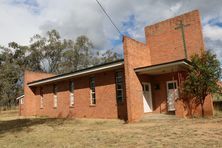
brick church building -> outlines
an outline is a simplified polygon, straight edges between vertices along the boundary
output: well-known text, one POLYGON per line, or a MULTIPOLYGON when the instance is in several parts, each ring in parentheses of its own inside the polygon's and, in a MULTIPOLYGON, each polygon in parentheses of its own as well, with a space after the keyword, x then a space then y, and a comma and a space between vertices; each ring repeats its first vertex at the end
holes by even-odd
MULTIPOLYGON (((186 77, 186 73, 190 65, 189 59, 192 54, 199 54, 204 47, 201 22, 199 11, 196 10, 191 12, 145 27, 145 43, 140 42, 125 36, 123 38, 124 60, 122 60, 95 66, 69 73, 58 75, 26 71, 24 78, 24 98, 20 100, 20 115, 25 116, 38 116, 84 118, 118 118, 126 120, 130 122, 140 120, 145 113, 170 113, 182 117, 186 115, 186 110, 184 104, 180 99, 180 87, 186 77)), ((213 115, 213 108, 211 95, 205 99, 204 107, 205 115, 213 115)), ((196 116, 201 115, 200 107, 198 107, 193 111, 196 116)))

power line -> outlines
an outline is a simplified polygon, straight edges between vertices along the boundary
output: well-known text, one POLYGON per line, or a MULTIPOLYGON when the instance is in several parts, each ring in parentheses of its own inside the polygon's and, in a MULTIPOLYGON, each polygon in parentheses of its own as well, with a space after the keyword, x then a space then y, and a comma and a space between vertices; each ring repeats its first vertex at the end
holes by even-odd
POLYGON ((96 0, 96 1, 103 11, 110 21, 120 35, 122 36, 122 34, 118 28, 112 20, 111 18, 103 7, 98 0, 96 0))

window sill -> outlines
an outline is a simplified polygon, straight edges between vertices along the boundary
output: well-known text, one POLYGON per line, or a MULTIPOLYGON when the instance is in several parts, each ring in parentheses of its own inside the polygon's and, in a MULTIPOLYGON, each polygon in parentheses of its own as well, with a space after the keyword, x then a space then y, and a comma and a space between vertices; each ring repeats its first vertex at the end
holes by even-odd
POLYGON ((40 109, 45 109, 42 107, 40 107, 40 109))
POLYGON ((53 107, 53 109, 57 109, 57 107, 53 107))
POLYGON ((74 108, 74 104, 73 106, 69 106, 69 108, 74 108))
POLYGON ((96 104, 90 104, 89 107, 96 107, 96 104))

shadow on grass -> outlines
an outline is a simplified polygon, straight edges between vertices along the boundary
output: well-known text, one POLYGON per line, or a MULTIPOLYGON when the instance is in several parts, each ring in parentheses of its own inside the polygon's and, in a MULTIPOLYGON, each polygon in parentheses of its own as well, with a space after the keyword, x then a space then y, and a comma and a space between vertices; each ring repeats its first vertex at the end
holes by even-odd
POLYGON ((33 130, 29 127, 42 124, 47 124, 51 126, 60 125, 58 124, 63 124, 64 120, 65 119, 48 118, 33 118, 31 119, 17 119, 5 121, 0 121, 0 134, 3 134, 9 132, 13 132, 11 133, 22 131, 30 132, 33 130))

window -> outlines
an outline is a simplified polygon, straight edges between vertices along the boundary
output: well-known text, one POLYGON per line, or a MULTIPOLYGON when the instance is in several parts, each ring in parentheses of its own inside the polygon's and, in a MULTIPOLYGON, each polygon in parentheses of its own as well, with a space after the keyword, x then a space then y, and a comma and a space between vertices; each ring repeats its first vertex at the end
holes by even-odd
POLYGON ((96 100, 95 87, 95 78, 90 78, 90 96, 91 102, 90 100, 91 105, 95 105, 96 104, 96 100))
POLYGON ((71 80, 69 84, 70 98, 70 105, 71 107, 74 106, 74 82, 72 81, 71 80))
POLYGON ((123 102, 123 98, 124 100, 123 95, 123 72, 122 71, 118 71, 117 73, 116 71, 116 96, 117 102, 123 102))
POLYGON ((44 100, 43 95, 43 88, 40 88, 40 108, 43 108, 43 98, 44 100))
POLYGON ((160 90, 160 84, 155 84, 155 90, 160 90))
POLYGON ((149 91, 149 85, 147 83, 143 83, 145 84, 142 84, 143 91, 149 91))
POLYGON ((170 82, 172 83, 168 83, 168 89, 176 89, 177 87, 176 82, 170 82))
POLYGON ((53 87, 53 93, 54 97, 53 95, 54 103, 53 107, 56 108, 57 108, 57 100, 58 102, 57 93, 57 85, 54 84, 53 87))

